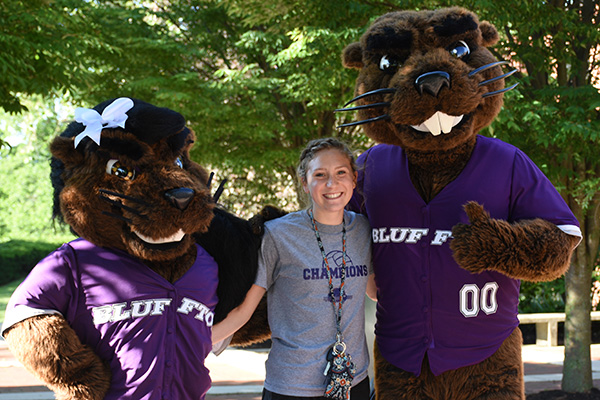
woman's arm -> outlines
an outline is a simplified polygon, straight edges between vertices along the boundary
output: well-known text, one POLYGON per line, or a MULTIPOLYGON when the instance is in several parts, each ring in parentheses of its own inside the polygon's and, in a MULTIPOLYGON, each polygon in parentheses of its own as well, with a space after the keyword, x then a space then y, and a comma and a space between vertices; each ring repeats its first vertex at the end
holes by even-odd
POLYGON ((231 311, 224 320, 212 327, 212 343, 214 344, 219 342, 234 334, 239 329, 249 320, 266 291, 264 288, 263 288, 254 284, 247 293, 243 303, 231 311))
POLYGON ((369 275, 367 283, 366 293, 369 298, 374 301, 377 301, 377 290, 375 280, 375 275, 374 273, 369 275))

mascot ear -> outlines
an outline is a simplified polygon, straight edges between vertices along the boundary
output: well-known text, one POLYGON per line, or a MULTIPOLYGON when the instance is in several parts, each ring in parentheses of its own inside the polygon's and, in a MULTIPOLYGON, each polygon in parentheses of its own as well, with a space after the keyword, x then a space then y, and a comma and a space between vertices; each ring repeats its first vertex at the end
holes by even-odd
POLYGON ((349 45, 344 49, 342 57, 342 62, 344 67, 349 68, 361 69, 364 65, 362 61, 362 49, 360 43, 356 42, 349 45))
POLYGON ((53 156, 61 161, 66 165, 75 165, 80 164, 84 162, 84 157, 82 153, 74 148, 74 139, 65 137, 58 136, 51 142, 50 146, 50 150, 53 156))
POLYGON ((483 43, 482 43, 485 47, 489 47, 495 45, 499 39, 499 36, 497 30, 494 25, 487 21, 482 21, 479 27, 482 33, 482 37, 483 43))

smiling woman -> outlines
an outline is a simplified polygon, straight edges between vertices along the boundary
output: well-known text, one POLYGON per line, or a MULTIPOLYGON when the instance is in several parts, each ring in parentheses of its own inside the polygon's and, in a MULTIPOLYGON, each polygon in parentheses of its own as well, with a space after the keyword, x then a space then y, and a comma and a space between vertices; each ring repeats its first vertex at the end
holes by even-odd
POLYGON ((344 209, 352 196, 353 190, 356 185, 356 173, 347 155, 337 149, 325 149, 320 151, 308 162, 306 174, 302 179, 302 185, 305 193, 310 194, 312 205, 312 210, 317 221, 329 225, 337 225, 342 222, 344 209))
POLYGON ((374 298, 374 277, 371 266, 370 228, 365 217, 344 209, 350 200, 356 183, 356 172, 353 155, 345 144, 334 138, 324 138, 310 141, 301 154, 298 169, 298 176, 305 192, 310 195, 311 203, 308 209, 297 211, 266 223, 259 260, 259 268, 255 282, 241 306, 233 310, 223 322, 213 327, 213 341, 218 342, 234 332, 250 318, 263 295, 267 291, 268 317, 272 333, 272 347, 266 365, 266 376, 263 400, 312 399, 367 400, 369 396, 368 366, 369 359, 365 336, 365 293, 374 298), (288 371, 294 369, 293 377, 288 371))

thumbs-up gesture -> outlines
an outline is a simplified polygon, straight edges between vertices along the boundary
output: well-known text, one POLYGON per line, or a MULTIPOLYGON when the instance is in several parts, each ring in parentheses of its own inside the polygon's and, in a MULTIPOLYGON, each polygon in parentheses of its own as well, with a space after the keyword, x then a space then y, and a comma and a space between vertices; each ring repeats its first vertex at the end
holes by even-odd
POLYGON ((505 221, 492 219, 483 206, 473 201, 465 204, 464 209, 471 224, 456 224, 452 230, 453 239, 450 244, 454 258, 461 267, 473 273, 478 273, 490 269, 497 269, 497 265, 506 261, 511 257, 510 253, 516 249, 507 248, 507 242, 512 241, 510 233, 511 229, 509 224, 505 221))
POLYGON ((469 224, 457 224, 452 228, 453 239, 450 244, 455 261, 463 268, 473 273, 479 273, 485 270, 494 270, 516 279, 523 279, 533 281, 544 281, 556 279, 564 273, 568 267, 571 253, 579 238, 570 236, 563 232, 555 225, 543 219, 524 220, 513 223, 504 220, 494 219, 485 210, 483 206, 475 202, 468 202, 464 207, 470 222, 469 224))

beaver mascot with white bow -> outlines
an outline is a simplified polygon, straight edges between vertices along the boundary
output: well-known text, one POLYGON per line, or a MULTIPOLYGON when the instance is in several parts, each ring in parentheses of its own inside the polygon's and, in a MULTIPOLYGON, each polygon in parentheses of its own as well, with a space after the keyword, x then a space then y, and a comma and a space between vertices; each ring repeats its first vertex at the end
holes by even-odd
POLYGON ((51 388, 59 399, 203 399, 211 383, 204 359, 211 350, 211 327, 243 300, 255 277, 261 228, 217 208, 210 192, 209 174, 188 156, 195 137, 181 114, 134 99, 120 98, 101 103, 93 109, 76 109, 75 121, 52 143, 52 177, 55 193, 55 215, 66 222, 79 238, 57 249, 38 264, 11 297, 2 331, 11 350, 24 365, 51 388))
POLYGON ((357 110, 361 120, 347 125, 364 124, 366 135, 380 143, 360 155, 359 179, 352 207, 368 216, 372 229, 374 264, 378 294, 375 353, 375 386, 377 399, 410 400, 524 399, 524 388, 521 355, 522 338, 517 317, 520 280, 539 281, 556 279, 568 269, 571 254, 581 236, 578 222, 551 183, 522 151, 499 140, 478 135, 480 130, 491 123, 501 109, 505 78, 513 72, 502 74, 501 65, 487 48, 499 40, 495 27, 462 7, 429 11, 403 11, 386 14, 375 20, 358 42, 347 46, 342 57, 346 67, 359 69, 353 106, 343 110, 357 110))

